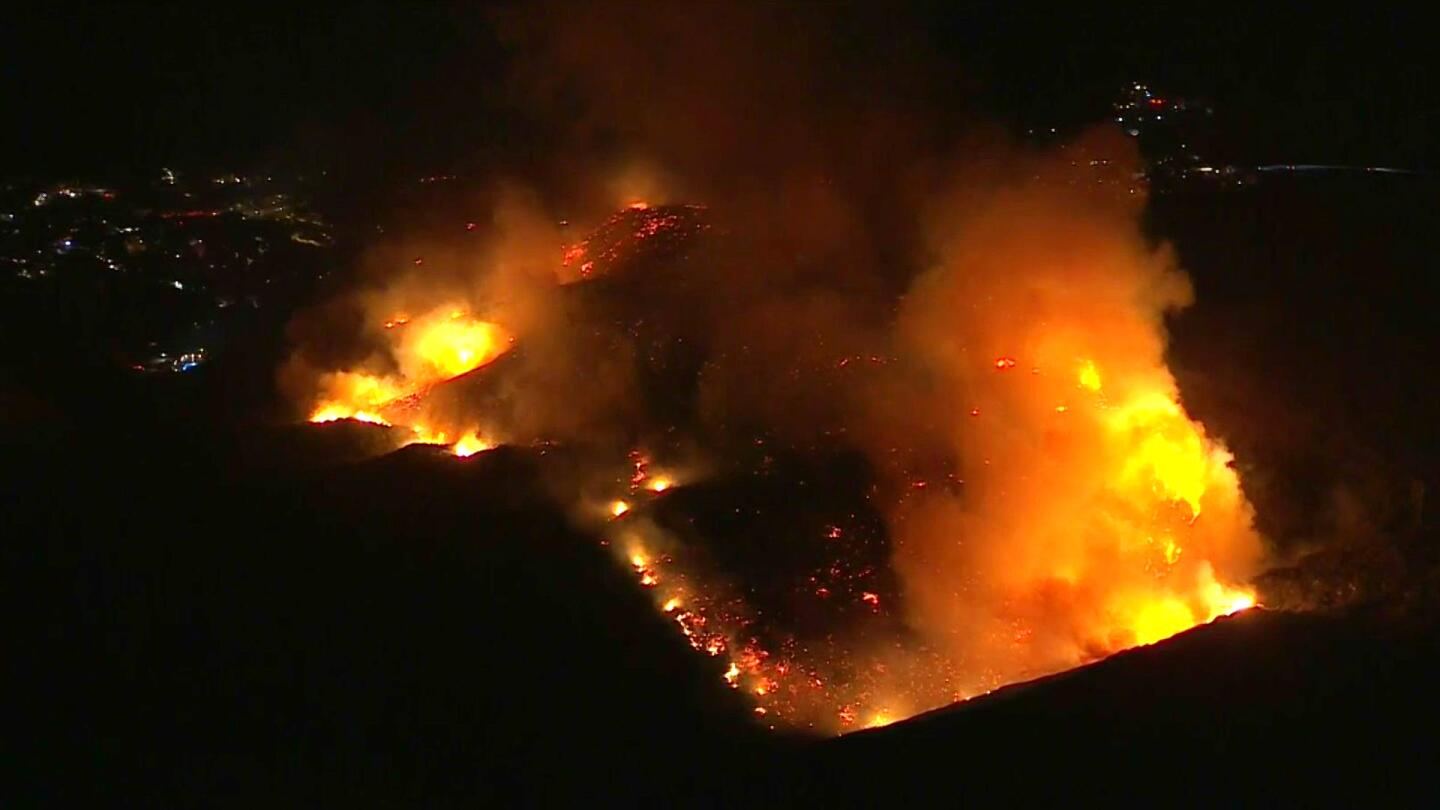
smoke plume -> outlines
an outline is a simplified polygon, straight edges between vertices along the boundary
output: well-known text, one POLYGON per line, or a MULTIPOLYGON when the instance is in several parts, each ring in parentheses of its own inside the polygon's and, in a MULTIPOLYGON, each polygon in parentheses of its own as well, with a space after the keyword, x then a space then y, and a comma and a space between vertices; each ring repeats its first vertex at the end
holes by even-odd
MULTIPOLYGON (((554 132, 554 158, 494 186, 492 217, 466 238, 376 247, 371 262, 390 268, 365 290, 296 324, 297 351, 283 378, 306 414, 353 393, 358 375, 378 393, 350 409, 451 442, 468 431, 502 442, 566 441, 609 448, 615 460, 662 432, 719 455, 762 435, 798 451, 820 445, 858 450, 870 461, 874 500, 887 524, 905 623, 945 659, 946 675, 922 690, 906 681, 931 663, 884 644, 885 698, 908 711, 1160 638, 1254 602, 1245 585, 1261 560, 1261 545, 1227 451, 1185 412, 1165 362, 1164 316, 1189 304, 1192 289, 1171 252, 1141 234, 1145 187, 1134 146, 1117 132, 1096 130, 1057 148, 1023 147, 965 114, 956 83, 935 69, 923 37, 880 14, 719 3, 683 9, 640 3, 549 5, 496 20, 513 53, 516 112, 554 132), (595 228, 635 228, 644 240, 698 213, 653 207, 674 202, 705 206, 697 240, 608 275, 595 228), (483 357, 425 350, 431 327, 498 335, 483 357)), ((636 550, 631 564, 653 582, 657 575, 649 553, 636 550)))

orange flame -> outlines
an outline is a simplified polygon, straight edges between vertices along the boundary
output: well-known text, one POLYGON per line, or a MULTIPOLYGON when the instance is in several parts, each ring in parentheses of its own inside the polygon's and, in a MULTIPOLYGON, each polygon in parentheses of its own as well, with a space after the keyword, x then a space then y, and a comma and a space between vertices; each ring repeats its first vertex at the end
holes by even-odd
POLYGON ((451 310, 447 317, 430 316, 407 328, 398 350, 400 365, 407 378, 425 383, 451 378, 472 370, 493 360, 509 348, 508 335, 496 324, 467 318, 461 310, 451 310))
MULTIPOLYGON (((312 423, 349 419, 388 426, 398 421, 415 432, 418 441, 426 443, 450 443, 445 432, 409 419, 399 420, 387 413, 387 406, 435 384, 483 366, 508 351, 514 341, 500 325, 468 317, 462 308, 449 305, 436 308, 418 318, 398 315, 384 322, 385 336, 398 373, 373 373, 359 370, 334 372, 321 376, 321 391, 308 417, 312 423)), ((464 448, 487 449, 478 438, 468 437, 464 448)))
POLYGON ((486 439, 479 436, 474 430, 463 435, 452 447, 452 453, 458 457, 465 458, 478 453, 493 449, 495 445, 486 439))

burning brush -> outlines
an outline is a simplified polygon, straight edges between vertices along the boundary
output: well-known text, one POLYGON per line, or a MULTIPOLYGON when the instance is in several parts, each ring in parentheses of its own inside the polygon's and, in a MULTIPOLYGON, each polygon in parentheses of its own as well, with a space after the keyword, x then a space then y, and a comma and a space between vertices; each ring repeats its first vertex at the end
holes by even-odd
MULTIPOLYGON (((811 337, 854 332, 852 323, 803 322, 817 330, 795 341, 825 370, 826 396, 784 388, 812 383, 800 370, 767 377, 767 397, 822 403, 840 424, 825 433, 830 446, 766 441, 759 433, 713 431, 725 440, 753 436, 713 450, 730 469, 710 482, 654 462, 648 450, 617 451, 597 466, 603 497, 584 487, 574 493, 577 508, 693 650, 715 660, 717 680, 749 696, 762 723, 834 733, 877 725, 1162 638, 1257 603, 1246 582, 1261 556, 1249 509, 1228 453, 1186 414, 1164 360, 1160 315, 1189 301, 1189 283, 1139 236, 1134 199, 1091 198, 1105 188, 1036 182, 961 208, 935 247, 943 261, 915 282, 882 349, 811 337), (825 479, 838 465, 813 462, 835 447, 865 460, 848 484, 825 479), (783 479, 793 486, 781 496, 755 502, 761 483, 783 479), (792 524, 786 518, 823 502, 825 512, 792 524)), ((526 435, 544 435, 545 419, 507 399, 489 399, 486 411, 436 419, 435 395, 466 375, 480 375, 515 344, 502 309, 493 324, 446 303, 414 318, 399 313, 377 326, 389 348, 388 371, 342 370, 320 376, 310 421, 349 419, 389 425, 466 457, 517 433, 508 420, 529 420, 526 435)), ((653 281, 626 271, 638 261, 662 263, 693 248, 693 238, 706 229, 699 207, 636 205, 618 212, 585 240, 555 248, 554 294, 581 295, 602 276, 610 294, 653 281)), ((581 358, 597 354, 595 337, 621 320, 619 334, 634 336, 665 322, 639 296, 623 315, 577 305, 566 310, 584 344, 571 348, 581 358)), ((711 341, 680 333, 599 356, 670 368, 657 360, 668 345, 738 345, 752 363, 773 359, 748 347, 769 335, 758 331, 711 341)), ((516 353, 521 372, 497 386, 512 396, 582 389, 553 386, 588 363, 545 366, 516 353)), ((624 392, 703 390, 721 356, 678 366, 686 373, 624 392)), ((681 435, 697 425, 608 424, 613 434, 681 435)), ((673 321, 781 328, 765 318, 696 317, 673 321)), ((551 403, 560 418, 592 406, 591 401, 551 403)), ((624 412, 643 419, 647 402, 624 412)), ((1072 171, 1047 165, 1036 176, 1072 171)), ((518 334, 521 345, 546 336, 518 334)), ((821 321, 832 309, 806 310, 821 321)))
POLYGON ((490 363, 510 349, 514 341, 500 325, 471 318, 461 307, 441 306, 416 319, 400 314, 384 323, 397 373, 380 374, 357 371, 344 371, 329 373, 320 380, 321 394, 309 417, 309 422, 320 423, 344 419, 408 429, 417 443, 452 444, 455 455, 467 456, 495 446, 474 428, 458 433, 453 440, 448 432, 408 418, 407 410, 430 389, 490 363))

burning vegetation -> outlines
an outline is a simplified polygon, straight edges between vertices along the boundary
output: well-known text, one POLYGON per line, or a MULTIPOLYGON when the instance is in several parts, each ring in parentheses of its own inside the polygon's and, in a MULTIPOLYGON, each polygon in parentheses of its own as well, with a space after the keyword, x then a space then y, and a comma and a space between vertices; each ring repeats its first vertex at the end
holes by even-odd
MULTIPOLYGON (((900 304, 882 362, 849 364, 849 355, 832 358, 853 424, 832 436, 832 446, 852 445, 870 458, 869 490, 856 495, 875 520, 825 523, 793 543, 816 550, 808 565, 767 569, 765 562, 718 563, 706 537, 682 537, 659 517, 667 498, 680 502, 703 477, 653 461, 651 451, 616 448, 613 462, 595 461, 574 498, 581 514, 696 653, 715 658, 719 680, 749 697, 762 724, 836 732, 869 727, 1171 635, 1255 604, 1256 595, 1245 583, 1259 560, 1259 541, 1228 453, 1185 413, 1164 363, 1160 311, 1186 302, 1190 289, 1164 253, 1148 249, 1132 225, 1137 205, 1127 200, 1111 211, 1050 201, 1054 190, 1032 187, 1005 191, 967 213, 948 238, 992 246, 989 252, 955 246, 950 259, 922 275, 900 304), (785 595, 780 605, 755 601, 753 576, 785 595)), ((407 442, 447 444, 462 457, 494 447, 509 408, 477 408, 447 422, 435 419, 426 400, 466 376, 499 375, 508 387, 527 375, 486 366, 523 340, 449 302, 413 319, 400 314, 380 325, 393 371, 336 370, 319 375, 309 420, 355 419, 407 431, 407 442)), ((637 260, 656 221, 627 208, 601 228, 632 227, 629 246, 606 253, 637 260)), ((709 452, 757 475, 773 474, 773 454, 735 454, 712 429, 709 452)), ((563 277, 574 247, 556 246, 556 296, 584 289, 592 279, 563 277)), ((667 372, 666 386, 693 387, 699 381, 667 372)), ((816 452, 781 440, 777 453, 816 452)), ((636 276, 629 285, 654 285, 654 279, 636 276)))
POLYGON ((603 277, 617 270, 622 270, 641 255, 672 255, 681 250, 700 232, 708 227, 702 217, 704 207, 692 205, 653 206, 643 201, 634 201, 612 215, 592 233, 582 240, 567 246, 562 251, 560 276, 562 281, 573 282, 603 277))
MULTIPOLYGON (((870 727, 1165 637, 1255 604, 1262 545, 1228 451, 1186 412, 1165 361, 1165 316, 1188 305, 1192 289, 1167 249, 1146 238, 1139 227, 1145 197, 1132 144, 1102 132, 1042 154, 989 142, 970 149, 984 157, 917 156, 918 172, 878 172, 871 155, 919 153, 903 111, 808 107, 812 78, 737 61, 689 59, 665 69, 630 64, 602 44, 629 36, 578 11, 534 46, 629 138, 661 155, 697 205, 657 205, 559 192, 498 204, 482 249, 458 258, 443 284, 427 264, 404 267, 365 297, 363 332, 341 362, 302 341, 285 379, 310 422, 359 419, 470 455, 503 443, 536 451, 571 448, 586 460, 581 471, 556 472, 552 489, 634 577, 686 644, 713 661, 717 683, 747 694, 761 724, 831 733, 870 727), (596 227, 576 241, 560 226, 579 198, 596 227), (734 88, 764 86, 759 103, 734 88)), ((656 42, 689 41, 664 27, 701 24, 662 16, 638 22, 656 42)), ((343 328, 308 332, 344 343, 343 328)), ((597 160, 589 174, 607 176, 614 164, 597 160)))
POLYGON ((347 419, 390 427, 397 425, 410 431, 415 442, 453 445, 454 454, 464 457, 494 446, 478 435, 478 429, 438 429, 421 420, 412 419, 410 405, 434 385, 459 377, 495 360, 509 349, 512 339, 496 324, 471 318, 463 309, 444 304, 413 320, 403 313, 383 322, 383 329, 389 334, 388 371, 345 370, 323 374, 317 381, 320 391, 307 419, 314 424, 347 419))
POLYGON ((1104 145, 1084 142, 1074 152, 1041 160, 1040 179, 1012 184, 943 211, 936 232, 941 262, 919 278, 900 315, 898 330, 927 390, 911 398, 923 408, 946 402, 971 415, 943 432, 960 486, 947 490, 930 487, 905 491, 891 511, 896 569, 907 587, 911 619, 964 658, 1007 670, 1045 670, 1164 638, 1256 602, 1245 583, 1257 570, 1262 548, 1230 457, 1185 411, 1164 360, 1163 313, 1189 304, 1192 290, 1167 251, 1149 246, 1135 227, 1142 207, 1132 194, 1113 194, 1071 164, 1104 145), (1091 179, 1085 190, 1054 188, 1056 179, 1091 179))

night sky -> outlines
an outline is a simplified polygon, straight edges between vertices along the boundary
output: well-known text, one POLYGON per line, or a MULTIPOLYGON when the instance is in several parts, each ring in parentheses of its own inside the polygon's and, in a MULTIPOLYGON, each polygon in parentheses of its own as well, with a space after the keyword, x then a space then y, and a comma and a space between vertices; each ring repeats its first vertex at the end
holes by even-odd
MULTIPOLYGON (((350 164, 385 169, 470 167, 517 160, 535 139, 507 95, 505 78, 518 58, 493 31, 494 3, 296 3, 283 5, 156 2, 139 4, 35 3, 9 17, 0 34, 5 129, 0 138, 0 171, 12 176, 148 171, 153 165, 237 166, 350 164)), ((1431 130, 1437 107, 1428 31, 1416 18, 1370 10, 1345 17, 1280 10, 1225 11, 1207 3, 1182 12, 1147 5, 1134 11, 1016 10, 1006 3, 933 3, 881 15, 858 7, 836 15, 835 37, 905 42, 949 73, 957 106, 1015 128, 1098 118, 1123 81, 1144 80, 1164 91, 1200 97, 1212 102, 1239 144, 1239 158, 1258 162, 1326 162, 1433 168, 1436 159, 1431 130)))

